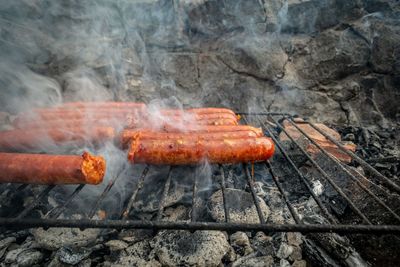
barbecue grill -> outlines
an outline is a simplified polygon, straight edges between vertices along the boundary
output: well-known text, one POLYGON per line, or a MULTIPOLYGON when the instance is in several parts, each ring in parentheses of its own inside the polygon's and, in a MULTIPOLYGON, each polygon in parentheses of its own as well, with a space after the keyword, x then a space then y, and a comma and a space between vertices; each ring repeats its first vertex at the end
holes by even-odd
MULTIPOLYGON (((334 144, 345 153, 352 158, 354 164, 361 166, 366 171, 368 175, 361 174, 335 158, 317 143, 305 132, 295 124, 296 116, 284 113, 239 113, 244 123, 262 127, 265 134, 273 139, 276 145, 276 153, 272 160, 255 164, 247 163, 240 166, 223 165, 212 165, 213 170, 217 172, 219 176, 213 176, 214 181, 222 192, 223 200, 224 222, 216 222, 199 220, 198 212, 199 190, 199 178, 195 171, 191 181, 191 212, 189 221, 168 221, 162 220, 163 213, 171 184, 171 173, 179 167, 172 166, 168 167, 164 184, 156 215, 150 220, 133 220, 131 214, 139 200, 140 193, 145 186, 145 179, 154 166, 143 165, 129 196, 123 201, 124 205, 122 212, 115 218, 109 219, 96 219, 95 216, 110 191, 118 180, 120 175, 114 176, 94 202, 84 218, 78 219, 61 219, 60 215, 70 208, 71 204, 87 185, 79 185, 66 197, 64 202, 41 218, 32 217, 32 211, 40 205, 41 201, 49 195, 58 185, 43 186, 42 190, 29 205, 16 215, 0 218, 0 225, 7 228, 56 227, 99 228, 126 229, 130 228, 159 230, 164 229, 200 230, 245 231, 253 231, 300 232, 305 233, 320 232, 384 234, 400 234, 400 217, 387 201, 384 196, 400 194, 400 187, 375 169, 365 161, 350 151, 346 150, 344 146, 306 119, 304 121, 334 144), (227 177, 227 171, 233 168, 241 171, 253 200, 260 223, 255 224, 234 222, 230 219, 230 208, 226 203, 227 177), (349 223, 338 218, 324 199, 314 191, 310 179, 299 166, 299 160, 288 149, 288 145, 281 142, 278 136, 283 130, 289 137, 291 147, 295 148, 308 163, 344 202, 355 223, 349 223), (267 223, 262 213, 257 195, 256 182, 265 178, 267 175, 279 190, 282 200, 286 205, 294 223, 280 224, 267 223), (341 185, 332 168, 345 174, 343 179, 352 183, 368 196, 367 202, 373 203, 380 207, 379 212, 388 214, 386 222, 390 223, 380 224, 372 221, 367 213, 363 211, 341 185), (325 217, 329 223, 317 224, 313 223, 309 224, 304 222, 301 215, 294 205, 299 197, 311 197, 319 207, 319 213, 325 217), (314 145, 319 149, 321 156, 325 156, 327 164, 323 164, 303 148, 284 128, 281 123, 285 119, 292 125, 314 145), (299 183, 304 187, 304 193, 289 192, 284 185, 299 183), (286 176, 283 182, 280 172, 282 168, 290 170, 291 175, 286 176)), ((9 184, 7 188, 14 188, 14 194, 18 194, 31 186, 25 184, 19 185, 9 184)))

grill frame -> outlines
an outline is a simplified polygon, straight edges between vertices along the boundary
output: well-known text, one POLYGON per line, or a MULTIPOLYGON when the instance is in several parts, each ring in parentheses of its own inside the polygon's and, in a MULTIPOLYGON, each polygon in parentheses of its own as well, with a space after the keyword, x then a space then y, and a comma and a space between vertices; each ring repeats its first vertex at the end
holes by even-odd
MULTIPOLYGON (((299 215, 291 203, 274 170, 274 162, 269 160, 265 162, 266 166, 286 205, 295 223, 291 224, 267 224, 263 217, 254 185, 255 179, 249 169, 248 164, 244 163, 243 167, 252 198, 256 208, 260 223, 256 224, 240 223, 230 223, 229 209, 226 204, 225 193, 226 188, 225 181, 225 173, 223 167, 219 165, 221 175, 220 188, 222 192, 225 220, 224 222, 197 222, 196 196, 198 192, 197 183, 197 175, 194 175, 192 190, 190 222, 173 222, 161 221, 171 181, 171 172, 174 167, 170 166, 164 186, 155 221, 130 220, 129 215, 135 203, 139 191, 143 188, 145 179, 151 167, 146 164, 138 180, 137 186, 133 189, 126 206, 123 210, 119 219, 111 220, 107 219, 101 220, 93 218, 105 198, 119 177, 120 173, 113 177, 99 196, 85 219, 57 219, 86 185, 77 185, 75 189, 67 198, 65 202, 48 213, 43 219, 25 218, 56 186, 52 185, 45 186, 39 195, 21 212, 16 217, 10 218, 0 217, 0 226, 8 228, 54 227, 95 228, 171 230, 202 230, 241 231, 288 232, 300 232, 304 233, 321 232, 333 232, 347 234, 355 233, 366 234, 400 234, 400 225, 375 225, 357 208, 355 204, 340 188, 331 177, 327 174, 301 145, 289 135, 279 121, 285 119, 292 125, 327 157, 349 176, 352 180, 384 209, 388 212, 400 223, 400 216, 390 208, 377 196, 362 184, 358 178, 347 169, 346 165, 332 156, 301 129, 295 124, 296 117, 287 113, 238 113, 244 122, 249 124, 249 118, 256 119, 262 127, 265 134, 273 139, 277 148, 296 174, 329 222, 329 224, 303 224, 299 215), (327 208, 313 191, 308 180, 295 164, 292 158, 279 140, 278 136, 271 127, 285 132, 292 142, 312 164, 340 196, 344 198, 351 209, 362 220, 364 224, 340 224, 336 218, 329 212, 327 208)), ((350 151, 326 133, 322 131, 313 123, 305 118, 304 122, 323 135, 354 160, 373 174, 380 185, 398 194, 400 190, 399 186, 380 173, 365 161, 350 151)), ((22 184, 16 190, 15 194, 25 189, 29 185, 22 184)), ((368 180, 371 184, 375 185, 370 179, 360 174, 360 178, 368 180)))

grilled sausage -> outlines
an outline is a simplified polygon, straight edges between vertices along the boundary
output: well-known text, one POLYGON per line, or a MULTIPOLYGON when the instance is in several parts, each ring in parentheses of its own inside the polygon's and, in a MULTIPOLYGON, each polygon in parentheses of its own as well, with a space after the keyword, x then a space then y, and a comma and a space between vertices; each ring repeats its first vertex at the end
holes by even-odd
POLYGON ((199 140, 195 141, 191 140, 142 140, 138 139, 132 142, 128 154, 128 159, 134 163, 144 163, 158 165, 175 165, 198 164, 204 161, 212 163, 230 163, 253 162, 266 160, 272 156, 274 152, 274 145, 270 138, 264 137, 258 137, 260 138, 239 139, 209 140, 199 140))
POLYGON ((98 184, 102 182, 105 173, 106 163, 103 157, 94 156, 86 152, 82 156, 68 155, 56 155, 34 154, 0 153, 0 182, 39 184, 98 184))
POLYGON ((264 135, 262 130, 261 128, 257 128, 247 125, 222 125, 218 126, 196 125, 198 126, 189 125, 185 127, 180 128, 170 125, 163 128, 165 132, 177 133, 181 132, 188 133, 203 133, 224 132, 246 131, 252 131, 256 133, 257 137, 261 137, 264 135))
POLYGON ((251 138, 255 138, 259 135, 254 131, 250 130, 244 131, 220 132, 207 132, 185 133, 175 133, 157 132, 145 130, 146 131, 138 130, 125 130, 121 132, 119 139, 122 148, 127 148, 130 142, 136 139, 145 140, 194 140, 192 141, 201 140, 215 140, 234 139, 238 139, 240 138, 244 139, 251 138))
POLYGON ((52 144, 59 145, 67 144, 80 145, 84 144, 86 141, 95 143, 97 144, 109 140, 113 140, 115 136, 115 130, 111 127, 93 127, 86 129, 79 127, 68 128, 64 127, 65 128, 48 128, 24 130, 18 130, 0 131, 0 151, 16 151, 34 149, 45 148, 52 144))

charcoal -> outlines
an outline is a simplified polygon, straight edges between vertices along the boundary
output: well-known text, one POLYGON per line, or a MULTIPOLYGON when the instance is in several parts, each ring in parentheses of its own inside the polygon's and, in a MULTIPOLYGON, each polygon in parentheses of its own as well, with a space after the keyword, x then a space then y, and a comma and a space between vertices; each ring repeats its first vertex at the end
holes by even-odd
POLYGON ((128 244, 123 241, 119 240, 110 240, 105 243, 105 244, 110 250, 111 251, 119 251, 124 249, 128 247, 128 244))
POLYGON ((146 260, 150 260, 149 255, 150 257, 150 253, 152 250, 152 248, 150 244, 150 240, 149 239, 145 239, 147 240, 140 241, 130 246, 125 250, 128 256, 132 256, 140 258, 146 260))
MULTIPOLYGON (((251 194, 241 190, 227 188, 225 191, 225 198, 227 202, 226 205, 229 210, 230 221, 234 222, 259 223, 259 219, 255 204, 253 198, 251 194)), ((214 220, 221 222, 225 220, 222 192, 221 189, 213 194, 209 200, 208 205, 209 210, 214 220)), ((266 205, 265 201, 258 197, 259 202, 261 210, 265 220, 267 220, 270 213, 270 208, 266 205)))
POLYGON ((155 237, 155 242, 154 249, 160 263, 164 266, 216 266, 220 264, 223 257, 228 252, 230 247, 227 241, 224 233, 217 231, 196 231, 193 233, 186 231, 162 231, 155 237))
POLYGON ((243 258, 242 258, 238 260, 232 264, 232 267, 270 267, 274 266, 274 261, 272 257, 273 256, 260 256, 262 257, 243 258))
POLYGON ((273 245, 271 236, 268 236, 262 232, 257 232, 255 236, 252 240, 252 245, 255 250, 256 250, 257 254, 264 255, 262 256, 274 255, 276 252, 273 245))
POLYGON ((276 256, 281 259, 285 259, 289 257, 293 252, 294 248, 290 245, 284 242, 282 242, 281 245, 278 250, 276 256))
POLYGON ((61 247, 57 252, 57 256, 61 262, 68 264, 75 265, 77 264, 90 255, 92 251, 84 248, 75 249, 68 247, 61 247))
POLYGON ((282 267, 289 267, 292 265, 285 259, 281 259, 279 263, 279 266, 282 267))
POLYGON ((32 234, 34 235, 35 239, 41 247, 50 250, 57 250, 63 246, 76 247, 86 246, 90 244, 95 242, 98 235, 100 231, 99 229, 92 229, 80 230, 76 228, 49 228, 47 231, 42 228, 37 228, 32 230, 32 234))
POLYGON ((295 260, 292 265, 292 267, 307 267, 307 262, 304 260, 295 260))
POLYGON ((16 260, 16 264, 21 267, 28 267, 33 266, 40 263, 43 259, 44 257, 43 253, 37 250, 30 249, 24 251, 19 254, 16 260))
POLYGON ((240 255, 242 256, 247 255, 253 252, 253 250, 250 244, 250 242, 248 236, 243 232, 236 232, 230 236, 230 242, 231 246, 235 249, 236 254, 240 255))
POLYGON ((141 258, 134 256, 123 256, 119 258, 119 259, 116 263, 110 264, 110 267, 112 266, 113 267, 136 266, 156 267, 161 267, 161 263, 154 259, 147 261, 141 258))

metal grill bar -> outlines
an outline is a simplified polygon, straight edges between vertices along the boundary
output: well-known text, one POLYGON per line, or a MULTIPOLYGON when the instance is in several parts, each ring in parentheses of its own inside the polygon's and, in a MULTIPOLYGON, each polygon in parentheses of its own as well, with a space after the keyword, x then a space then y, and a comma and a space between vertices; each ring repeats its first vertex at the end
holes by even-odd
MULTIPOLYGON (((125 200, 127 204, 121 215, 120 220, 97 220, 91 219, 104 199, 108 196, 111 189, 121 174, 122 170, 108 184, 96 200, 94 205, 89 214, 89 219, 58 219, 77 195, 81 193, 85 185, 80 185, 66 198, 65 202, 49 211, 44 219, 25 218, 55 186, 47 186, 35 199, 30 205, 14 218, 0 218, 0 226, 12 228, 43 227, 72 227, 83 228, 144 229, 159 230, 163 229, 202 230, 241 231, 288 232, 301 232, 305 233, 320 232, 354 233, 373 234, 400 234, 400 225, 370 225, 369 219, 362 213, 333 180, 334 176, 330 176, 300 145, 297 141, 293 139, 275 117, 288 120, 302 134, 337 166, 346 173, 348 177, 364 190, 372 200, 377 203, 395 219, 400 222, 400 216, 375 194, 361 183, 359 179, 365 179, 388 195, 388 192, 360 174, 356 175, 350 172, 347 166, 328 153, 304 132, 299 130, 291 115, 284 113, 240 113, 247 124, 249 117, 252 123, 259 123, 267 134, 273 139, 283 158, 295 175, 304 186, 320 208, 323 214, 332 224, 303 224, 299 213, 292 204, 293 200, 289 200, 290 195, 284 188, 277 174, 280 162, 273 160, 261 164, 264 170, 269 171, 276 186, 280 192, 281 196, 296 224, 268 224, 262 213, 254 185, 256 177, 250 172, 248 164, 243 164, 241 169, 231 169, 243 171, 260 221, 260 224, 236 223, 230 223, 229 207, 226 192, 225 170, 234 167, 229 165, 225 166, 218 165, 220 172, 219 186, 222 193, 222 203, 224 211, 224 222, 197 222, 198 212, 197 202, 198 196, 198 180, 197 169, 193 172, 192 197, 192 210, 190 221, 178 222, 162 221, 163 214, 171 183, 171 172, 174 167, 170 167, 159 202, 159 206, 154 221, 148 221, 130 220, 130 213, 135 204, 140 191, 144 188, 146 179, 150 166, 145 166, 129 198, 125 200), (336 218, 331 214, 318 196, 313 191, 310 181, 297 166, 293 158, 280 142, 277 130, 286 133, 290 141, 294 144, 336 191, 341 196, 346 200, 352 211, 360 217, 366 225, 359 224, 353 225, 338 224, 336 218)), ((366 162, 361 165, 385 182, 385 179, 377 175, 366 162)), ((12 191, 19 193, 30 185, 22 184, 12 191)), ((340 148, 340 144, 326 136, 320 129, 315 129, 340 148)))
POLYGON ((100 205, 100 204, 107 195, 119 177, 120 177, 123 170, 123 168, 121 168, 115 176, 111 179, 106 187, 102 193, 97 199, 95 204, 91 210, 88 215, 88 218, 93 218, 100 205))
POLYGON ((167 198, 170 186, 171 181, 172 167, 170 167, 168 173, 168 175, 166 181, 164 185, 164 190, 163 188, 162 196, 159 203, 159 206, 157 214, 157 219, 158 221, 161 220, 161 219, 165 204, 165 202, 167 198))
POLYGON ((284 224, 280 225, 274 224, 258 224, 236 223, 195 222, 178 222, 156 221, 111 220, 92 220, 88 219, 76 220, 54 219, 32 219, 18 220, 6 218, 0 218, 0 225, 12 228, 41 227, 62 227, 85 228, 131 229, 173 230, 177 229, 184 230, 208 230, 231 231, 252 231, 275 232, 300 232, 304 233, 321 232, 351 233, 370 234, 400 234, 400 226, 396 225, 331 225, 309 224, 284 224))
POLYGON ((384 183, 392 189, 396 191, 398 193, 400 193, 400 186, 395 183, 385 176, 380 173, 374 168, 362 159, 352 152, 348 150, 341 144, 334 139, 329 135, 326 133, 322 131, 313 123, 309 121, 305 121, 310 125, 316 130, 330 141, 340 148, 341 150, 351 157, 356 161, 363 167, 367 169, 372 172, 375 176, 379 177, 384 183))
POLYGON ((253 198, 254 203, 256 207, 257 213, 261 224, 265 224, 265 220, 260 207, 259 200, 256 194, 254 187, 254 177, 252 177, 248 169, 247 164, 243 164, 243 169, 244 169, 248 184, 253 198))
POLYGON ((264 127, 267 131, 269 135, 273 140, 275 144, 281 152, 284 158, 289 162, 290 166, 294 169, 300 180, 305 186, 308 191, 316 202, 319 207, 325 216, 329 219, 331 223, 336 224, 336 220, 323 204, 319 197, 315 194, 309 182, 300 171, 295 164, 291 158, 284 149, 282 145, 274 135, 268 126, 262 122, 261 121, 257 115, 258 120, 264 127))
POLYGON ((378 197, 371 191, 367 188, 346 168, 344 166, 338 159, 329 153, 324 149, 316 142, 311 138, 299 127, 290 119, 288 120, 290 123, 292 125, 300 132, 314 145, 326 156, 331 160, 336 163, 336 165, 340 167, 340 169, 344 171, 352 180, 370 196, 376 200, 379 204, 389 212, 400 222, 400 216, 398 215, 390 208, 378 197))
POLYGON ((79 194, 82 189, 83 189, 85 185, 83 184, 82 184, 77 187, 76 188, 74 191, 67 199, 62 205, 56 207, 51 210, 46 214, 45 218, 49 218, 50 217, 55 219, 59 217, 66 208, 72 201, 75 197, 75 196, 79 194))
POLYGON ((197 220, 197 216, 196 212, 197 208, 196 202, 197 196, 197 188, 198 176, 195 170, 194 175, 194 180, 192 190, 192 204, 191 217, 191 221, 194 222, 197 220))
POLYGON ((126 207, 121 216, 123 219, 127 219, 132 208, 138 193, 141 188, 143 187, 145 178, 147 176, 149 169, 150 169, 148 165, 146 165, 142 172, 142 173, 139 179, 136 187, 132 194, 126 207))
POLYGON ((346 200, 350 207, 364 222, 368 224, 372 224, 369 220, 356 206, 350 199, 340 188, 329 176, 318 164, 301 146, 298 142, 294 140, 292 136, 291 137, 288 133, 280 123, 270 116, 270 117, 275 124, 282 130, 303 154, 321 174, 338 193, 346 200))
POLYGON ((16 219, 20 219, 26 216, 31 210, 37 206, 42 198, 48 195, 48 193, 56 186, 54 185, 48 185, 50 186, 46 186, 46 188, 37 196, 35 200, 20 213, 16 218, 16 219))
POLYGON ((225 172, 222 166, 223 165, 219 165, 219 169, 221 174, 221 183, 220 181, 222 196, 223 196, 223 200, 224 214, 225 222, 229 222, 230 220, 229 210, 227 206, 226 194, 225 191, 226 187, 225 180, 225 172))
POLYGON ((271 165, 269 161, 267 161, 266 164, 276 185, 291 214, 296 224, 300 224, 302 223, 299 217, 299 216, 294 208, 291 204, 288 198, 287 198, 285 190, 282 187, 279 181, 279 179, 275 174, 271 165))

